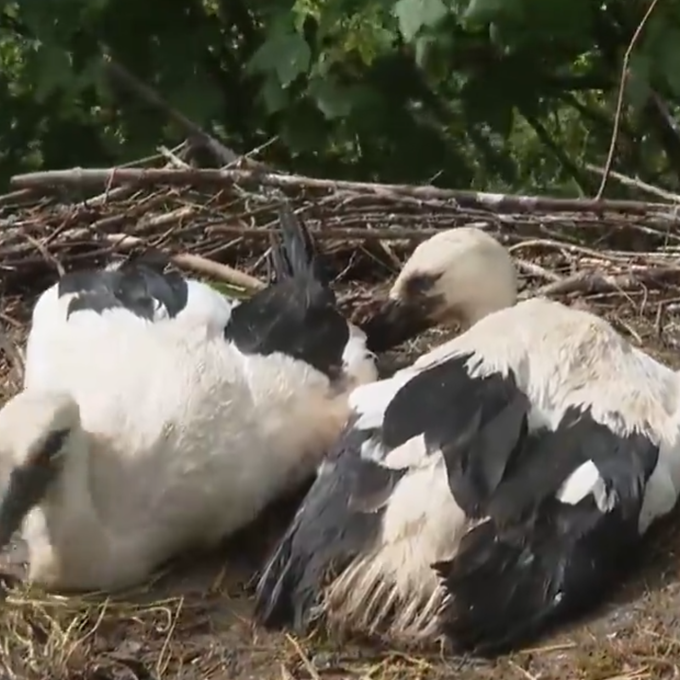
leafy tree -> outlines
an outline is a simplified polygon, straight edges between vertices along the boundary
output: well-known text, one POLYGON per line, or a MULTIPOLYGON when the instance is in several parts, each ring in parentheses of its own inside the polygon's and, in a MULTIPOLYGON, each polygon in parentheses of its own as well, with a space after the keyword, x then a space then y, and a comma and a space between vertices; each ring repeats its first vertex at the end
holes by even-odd
MULTIPOLYGON (((270 161, 296 170, 329 176, 417 182, 494 190, 574 194, 595 192, 599 181, 583 168, 584 161, 603 164, 609 147, 624 54, 649 5, 647 0, 550 0, 258 0, 165 0, 162 6, 131 0, 67 0, 50 4, 37 0, 0 3, 0 174, 4 178, 29 168, 122 163, 151 152, 158 143, 174 144, 185 136, 162 111, 151 107, 113 78, 109 58, 155 89, 173 107, 235 149, 245 151, 278 137, 267 153, 270 161)), ((680 139, 675 126, 680 98, 680 0, 666 0, 655 7, 631 56, 616 163, 619 169, 674 188, 680 171, 680 139)))

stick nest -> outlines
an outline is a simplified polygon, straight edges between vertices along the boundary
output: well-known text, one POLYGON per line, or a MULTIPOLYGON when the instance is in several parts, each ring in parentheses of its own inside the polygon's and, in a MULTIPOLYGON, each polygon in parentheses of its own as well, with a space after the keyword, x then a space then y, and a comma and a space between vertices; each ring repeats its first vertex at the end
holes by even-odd
POLYGON ((441 230, 472 224, 496 234, 514 254, 526 288, 525 294, 587 298, 589 303, 609 310, 623 306, 630 312, 654 318, 658 335, 663 325, 665 309, 680 297, 680 242, 676 204, 654 202, 557 199, 447 190, 429 186, 388 185, 318 179, 256 169, 197 170, 171 155, 172 167, 135 167, 55 171, 18 176, 11 181, 18 190, 0 198, 0 267, 3 296, 22 295, 30 300, 62 270, 102 264, 114 258, 151 250, 165 252, 178 267, 248 291, 261 287, 265 269, 265 255, 277 226, 277 206, 286 199, 306 222, 335 268, 352 313, 373 295, 366 287, 389 280, 418 242, 441 230))
MULTIPOLYGON (((522 278, 523 296, 542 294, 592 308, 611 320, 636 343, 659 355, 675 347, 672 313, 680 299, 680 236, 675 204, 632 201, 571 200, 497 195, 420 187, 330 181, 261 170, 200 170, 172 157, 172 167, 136 167, 48 172, 13 178, 14 192, 0 198, 0 316, 6 329, 19 341, 24 337, 33 299, 61 273, 77 267, 99 266, 112 260, 151 251, 164 253, 177 267, 237 292, 257 290, 266 280, 265 256, 277 227, 277 207, 286 199, 312 232, 335 272, 342 305, 353 318, 363 315, 419 242, 441 230, 473 224, 494 234, 513 252, 522 278)), ((211 668, 194 669, 185 677, 223 677, 229 656, 205 631, 201 640, 179 632, 217 621, 215 612, 224 610, 224 597, 215 602, 212 588, 136 606, 101 600, 94 602, 35 595, 22 588, 12 590, 0 616, 0 670, 10 677, 110 678, 127 677, 179 677, 181 668, 197 659, 211 668)), ((258 654, 281 660, 290 649, 290 638, 258 638, 244 622, 249 632, 238 639, 227 638, 231 653, 255 663, 258 654)), ((625 677, 630 650, 620 657, 598 677, 625 677)), ((528 671, 511 660, 503 668, 511 677, 533 677, 528 671)), ((642 645, 646 665, 632 663, 634 672, 651 667, 652 649, 642 645)), ((280 661, 265 672, 276 678, 290 665, 280 661)), ((423 673, 420 665, 417 677, 440 678, 439 665, 423 673)), ((18 390, 20 379, 7 380, 6 395, 18 390)), ((569 657, 570 672, 581 666, 580 656, 569 657)), ((483 678, 494 674, 471 669, 468 677, 483 678)))

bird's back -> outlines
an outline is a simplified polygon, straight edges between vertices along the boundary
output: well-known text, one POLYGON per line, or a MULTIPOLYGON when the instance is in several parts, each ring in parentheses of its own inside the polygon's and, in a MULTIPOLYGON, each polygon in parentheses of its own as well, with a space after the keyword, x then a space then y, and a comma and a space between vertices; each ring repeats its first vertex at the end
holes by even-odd
MULTIPOLYGON (((541 422, 542 418, 559 418, 568 405, 592 405, 595 417, 607 424, 612 412, 621 413, 628 423, 672 437, 677 426, 675 413, 678 396, 678 378, 675 372, 634 347, 604 320, 588 312, 567 307, 557 302, 538 298, 525 301, 484 318, 465 333, 436 348, 416 361, 413 368, 418 369, 456 355, 474 353, 470 363, 473 372, 482 375, 498 370, 514 372, 519 388, 527 394, 532 404, 535 425, 555 424, 551 421, 541 422)), ((612 423, 617 431, 621 423, 612 423)))
POLYGON ((498 370, 505 372, 512 370, 519 389, 527 395, 531 406, 528 416, 529 427, 533 430, 543 427, 555 430, 568 408, 588 409, 594 420, 622 436, 637 431, 659 445, 659 462, 645 488, 645 501, 640 517, 640 529, 645 530, 653 517, 670 511, 680 490, 680 380, 677 373, 632 345, 606 321, 588 312, 570 308, 558 302, 537 298, 528 300, 484 318, 465 333, 436 348, 416 361, 413 368, 422 368, 454 355, 474 353, 468 364, 472 375, 486 375, 498 370))

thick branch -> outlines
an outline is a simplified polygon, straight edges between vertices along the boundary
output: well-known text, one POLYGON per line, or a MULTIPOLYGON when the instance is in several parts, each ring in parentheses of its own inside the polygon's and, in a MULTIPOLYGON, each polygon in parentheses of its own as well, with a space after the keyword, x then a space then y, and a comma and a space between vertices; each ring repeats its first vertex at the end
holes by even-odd
POLYGON ((93 188, 111 187, 129 183, 139 186, 165 185, 184 186, 227 186, 239 183, 254 182, 261 186, 275 187, 281 189, 298 189, 305 188, 369 194, 389 200, 398 197, 412 201, 415 207, 421 205, 419 201, 433 199, 444 201, 452 207, 475 208, 499 213, 511 211, 516 212, 561 211, 600 213, 613 210, 635 214, 647 214, 651 209, 663 214, 672 210, 667 204, 625 200, 574 199, 508 195, 446 189, 430 186, 419 186, 346 181, 277 174, 260 170, 214 169, 135 169, 131 168, 89 169, 76 168, 68 170, 45 171, 14 176, 11 181, 12 188, 93 188))
POLYGON ((580 75, 567 75, 563 76, 551 75, 546 76, 544 81, 547 86, 556 88, 562 91, 581 91, 594 90, 605 91, 610 89, 614 83, 606 74, 600 73, 589 73, 580 75))

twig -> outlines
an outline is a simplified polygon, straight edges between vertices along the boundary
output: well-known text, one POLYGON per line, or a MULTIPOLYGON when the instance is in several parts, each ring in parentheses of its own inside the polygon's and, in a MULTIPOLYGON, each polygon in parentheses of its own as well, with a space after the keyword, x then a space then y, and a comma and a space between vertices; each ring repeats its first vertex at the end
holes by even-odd
POLYGON ((600 201, 604 193, 612 165, 617 142, 623 105, 623 98, 629 74, 628 72, 630 59, 632 51, 638 40, 644 27, 658 3, 658 0, 652 0, 643 17, 636 29, 625 51, 618 91, 617 101, 613 129, 609 148, 601 183, 595 198, 600 201))
POLYGON ((38 251, 46 261, 51 263, 55 268, 60 277, 64 275, 65 271, 63 266, 60 261, 49 252, 45 245, 28 234, 24 234, 24 236, 38 251))
MULTIPOLYGON (((193 206, 184 206, 173 211, 159 215, 145 216, 137 220, 137 228, 141 230, 146 230, 150 228, 167 227, 186 218, 193 216, 199 209, 193 206)), ((135 222, 135 215, 125 213, 109 215, 96 221, 89 225, 88 231, 92 232, 109 230, 113 228, 118 228, 126 223, 135 222)))
POLYGON ((532 276, 539 277, 554 283, 561 282, 563 281, 563 277, 553 272, 551 272, 540 266, 534 263, 528 262, 524 260, 515 260, 516 264, 519 269, 532 276))
POLYGON ((166 147, 161 145, 158 149, 162 156, 168 160, 170 166, 177 168, 190 168, 190 165, 179 158, 170 150, 166 147))
MULTIPOLYGON (((660 198, 678 203, 680 203, 680 195, 649 184, 637 178, 630 177, 616 171, 610 169, 609 176, 615 179, 623 185, 633 187, 641 190, 660 198)), ((586 163, 585 168, 591 172, 604 176, 605 174, 605 169, 586 163)))
MULTIPOLYGON (((161 152, 127 162, 117 166, 121 168, 134 167, 142 167, 150 165, 164 158, 162 153, 161 152)), ((181 153, 188 147, 188 142, 184 141, 171 149, 171 152, 176 155, 181 153)))
POLYGON ((566 295, 576 293, 590 294, 626 290, 647 282, 658 282, 674 278, 680 280, 680 268, 665 268, 659 267, 638 271, 634 274, 604 275, 591 271, 579 272, 558 282, 548 284, 532 292, 532 296, 566 295))
POLYGON ((18 188, 92 187, 105 185, 109 181, 112 185, 131 184, 142 186, 164 185, 183 186, 208 186, 212 185, 227 186, 242 182, 256 181, 260 185, 281 188, 308 188, 369 193, 377 197, 390 199, 400 195, 417 199, 437 199, 453 201, 460 207, 483 209, 501 213, 511 210, 518 212, 547 211, 593 212, 616 211, 634 214, 645 214, 655 210, 663 214, 668 214, 670 206, 664 203, 655 203, 627 200, 573 199, 532 196, 523 196, 443 189, 431 186, 396 185, 323 179, 263 172, 259 170, 213 169, 92 169, 74 168, 67 170, 55 170, 23 174, 12 177, 11 186, 18 188))
POLYGON ((615 262, 629 263, 632 254, 622 255, 616 255, 574 244, 562 242, 552 239, 532 239, 525 240, 508 247, 509 253, 514 253, 520 250, 525 250, 529 248, 546 248, 557 249, 579 255, 595 258, 599 260, 603 259, 615 262))
MULTIPOLYGON (((83 203, 91 207, 105 204, 114 200, 119 200, 133 194, 137 189, 125 186, 121 186, 111 190, 109 186, 102 194, 84 200, 83 203)), ((161 159, 164 158, 162 152, 128 162, 116 167, 123 168, 143 167, 161 159)), ((186 142, 183 142, 170 150, 172 154, 176 154, 186 147, 186 142)))
POLYGON ((527 680, 538 680, 537 676, 532 674, 528 671, 512 660, 509 660, 509 664, 513 667, 527 680))
MULTIPOLYGON (((264 150, 279 140, 279 135, 276 135, 271 138, 260 145, 252 149, 244 154, 235 161, 234 161, 223 167, 227 168, 232 167, 236 162, 240 163, 244 161, 251 160, 258 155, 264 150)), ((260 167, 264 167, 263 165, 260 167)))
POLYGON ((318 672, 311 661, 306 654, 305 654, 297 640, 289 634, 285 634, 287 639, 295 651, 306 670, 312 680, 321 680, 318 672))
POLYGON ((35 191, 31 189, 21 189, 0 196, 0 206, 10 205, 16 202, 20 202, 25 200, 36 199, 35 191))
MULTIPOLYGON (((420 228, 407 228, 399 227, 385 228, 335 227, 324 229, 314 230, 313 235, 316 240, 349 241, 365 241, 369 240, 392 241, 407 241, 414 240, 421 241, 431 237, 441 232, 441 228, 424 227, 420 228)), ((254 240, 267 240, 280 231, 275 227, 256 227, 221 225, 206 226, 206 233, 213 234, 219 234, 232 237, 241 237, 254 240)))
MULTIPOLYGON (((200 256, 188 253, 169 254, 170 261, 178 267, 192 270, 196 272, 245 289, 249 291, 256 291, 264 288, 265 284, 258 279, 246 273, 235 269, 227 265, 209 260, 200 256)), ((123 251, 135 247, 147 245, 143 238, 122 234, 107 234, 104 238, 114 249, 123 251)))

